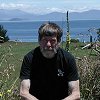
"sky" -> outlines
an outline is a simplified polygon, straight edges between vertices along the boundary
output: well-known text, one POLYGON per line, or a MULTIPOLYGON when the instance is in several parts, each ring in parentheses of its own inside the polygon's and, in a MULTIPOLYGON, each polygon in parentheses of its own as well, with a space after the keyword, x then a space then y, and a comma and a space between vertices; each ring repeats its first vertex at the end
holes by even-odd
POLYGON ((17 9, 31 13, 38 14, 44 14, 52 12, 63 12, 63 13, 67 11, 72 12, 81 12, 89 10, 94 9, 100 10, 100 0, 0 0, 0 9, 17 9))

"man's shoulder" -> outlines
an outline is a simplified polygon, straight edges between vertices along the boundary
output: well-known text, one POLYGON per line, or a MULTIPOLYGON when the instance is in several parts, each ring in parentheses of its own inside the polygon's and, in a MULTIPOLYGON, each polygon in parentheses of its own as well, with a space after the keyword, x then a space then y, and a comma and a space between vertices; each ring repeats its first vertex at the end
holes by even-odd
POLYGON ((59 48, 60 53, 65 57, 67 57, 69 59, 74 57, 71 53, 67 51, 62 48, 59 48))
POLYGON ((25 57, 30 58, 32 58, 34 54, 35 51, 38 51, 39 47, 37 47, 33 49, 26 54, 25 57))

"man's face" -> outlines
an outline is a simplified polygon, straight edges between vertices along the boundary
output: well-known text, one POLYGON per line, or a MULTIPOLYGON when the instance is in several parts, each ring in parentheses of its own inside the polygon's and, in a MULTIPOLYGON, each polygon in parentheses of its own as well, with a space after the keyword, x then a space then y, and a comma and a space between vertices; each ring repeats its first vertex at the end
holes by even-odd
POLYGON ((57 37, 55 36, 46 36, 42 37, 42 39, 40 41, 40 45, 41 51, 44 57, 45 56, 46 58, 50 58, 54 57, 55 53, 56 54, 59 43, 57 41, 57 37))

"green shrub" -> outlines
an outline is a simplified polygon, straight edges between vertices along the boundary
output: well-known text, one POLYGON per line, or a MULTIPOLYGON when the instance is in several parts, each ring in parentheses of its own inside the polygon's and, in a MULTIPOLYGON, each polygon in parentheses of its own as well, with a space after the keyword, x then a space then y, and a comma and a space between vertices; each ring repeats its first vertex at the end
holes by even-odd
POLYGON ((100 63, 99 65, 100 59, 96 58, 95 57, 95 61, 94 58, 90 58, 89 56, 89 58, 86 56, 85 56, 83 57, 82 58, 78 60, 77 65, 79 69, 80 81, 80 88, 81 96, 82 100, 100 100, 100 63))
POLYGON ((77 39, 71 39, 71 42, 76 43, 80 41, 77 39))
POLYGON ((0 42, 6 42, 10 39, 9 38, 6 33, 7 33, 7 29, 6 31, 2 25, 0 25, 0 42))

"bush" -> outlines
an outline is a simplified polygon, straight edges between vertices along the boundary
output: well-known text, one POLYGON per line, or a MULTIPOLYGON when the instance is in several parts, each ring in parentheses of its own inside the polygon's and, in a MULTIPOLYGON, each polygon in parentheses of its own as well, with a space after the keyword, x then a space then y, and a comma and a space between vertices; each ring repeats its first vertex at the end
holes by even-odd
POLYGON ((19 80, 18 82, 19 77, 18 76, 14 76, 16 71, 15 65, 11 62, 13 62, 11 59, 13 58, 14 62, 16 59, 15 60, 15 55, 13 55, 11 47, 12 48, 13 48, 10 44, 9 47, 6 49, 3 47, 0 48, 4 51, 0 52, 0 100, 20 100, 19 92, 18 88, 19 80))
POLYGON ((100 59, 96 58, 95 59, 97 60, 94 60, 94 58, 92 58, 84 56, 84 57, 81 58, 81 60, 78 60, 77 65, 79 69, 80 81, 80 88, 81 96, 82 100, 100 100, 100 65, 99 63, 100 59))
POLYGON ((77 39, 71 39, 71 42, 76 43, 80 41, 77 39))
POLYGON ((100 43, 100 34, 98 34, 97 39, 100 43))
POLYGON ((7 31, 7 29, 6 31, 2 25, 0 25, 0 42, 7 42, 9 39, 10 38, 6 35, 7 31))

